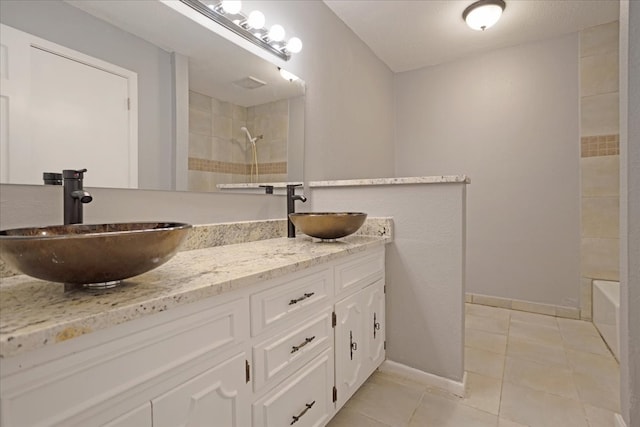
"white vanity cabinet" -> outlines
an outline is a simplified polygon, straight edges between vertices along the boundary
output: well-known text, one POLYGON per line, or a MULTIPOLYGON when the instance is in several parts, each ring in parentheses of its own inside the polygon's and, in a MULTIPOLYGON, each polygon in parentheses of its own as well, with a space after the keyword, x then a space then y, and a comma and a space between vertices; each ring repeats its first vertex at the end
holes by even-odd
POLYGON ((323 427, 336 412, 383 360, 385 355, 384 246, 376 246, 370 249, 211 297, 84 335, 65 342, 0 360, 0 427, 47 426, 173 427, 269 427, 274 426, 323 427))

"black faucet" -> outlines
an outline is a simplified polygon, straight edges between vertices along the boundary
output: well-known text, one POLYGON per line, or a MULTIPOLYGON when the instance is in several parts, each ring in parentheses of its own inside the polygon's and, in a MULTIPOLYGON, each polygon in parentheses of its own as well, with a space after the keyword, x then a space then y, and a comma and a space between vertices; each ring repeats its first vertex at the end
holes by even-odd
POLYGON ((81 224, 83 221, 83 204, 91 202, 92 198, 91 194, 83 190, 83 175, 88 169, 82 169, 80 170, 63 170, 62 174, 64 183, 64 197, 63 201, 64 209, 64 224, 81 224))
POLYGON ((287 214, 288 234, 287 238, 295 238, 295 227, 288 215, 295 212, 295 206, 294 201, 299 200, 303 202, 303 204, 307 200, 305 196, 295 194, 295 188, 303 184, 288 184, 287 187, 287 214))

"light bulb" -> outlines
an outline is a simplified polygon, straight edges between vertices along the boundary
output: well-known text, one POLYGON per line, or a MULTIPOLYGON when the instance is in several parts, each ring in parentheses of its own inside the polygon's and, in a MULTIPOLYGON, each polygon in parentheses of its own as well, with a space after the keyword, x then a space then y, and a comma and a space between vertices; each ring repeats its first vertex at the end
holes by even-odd
POLYGON ((482 31, 493 26, 500 18, 504 8, 499 4, 492 4, 490 3, 477 6, 469 10, 465 16, 465 20, 468 26, 473 29, 478 31, 482 31))
POLYGON ((264 27, 265 23, 265 17, 263 13, 257 10, 255 10, 250 13, 247 20, 247 24, 252 28, 256 29, 260 29, 264 27))
POLYGON ((292 37, 288 42, 286 46, 286 50, 292 53, 298 53, 301 51, 302 47, 302 43, 300 39, 296 37, 292 37))
POLYGON ((272 26, 271 27, 268 34, 269 39, 270 39, 277 42, 282 41, 285 37, 285 32, 284 28, 280 25, 277 24, 272 26))
POLYGON ((295 75, 281 68, 278 70, 280 71, 280 75, 286 80, 288 80, 291 82, 298 80, 299 78, 295 75))
POLYGON ((241 1, 239 0, 224 0, 221 2, 221 6, 224 11, 225 12, 231 14, 236 14, 240 12, 241 8, 241 1))

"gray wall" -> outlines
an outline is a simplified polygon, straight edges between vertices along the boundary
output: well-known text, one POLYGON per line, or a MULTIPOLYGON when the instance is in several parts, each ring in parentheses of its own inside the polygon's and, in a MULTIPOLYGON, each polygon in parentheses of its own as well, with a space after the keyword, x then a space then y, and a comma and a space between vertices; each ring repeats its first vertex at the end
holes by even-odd
POLYGON ((132 35, 110 25, 76 8, 57 0, 31 1, 19 1, 1 0, 0 5, 0 22, 26 32, 138 73, 138 101, 139 187, 147 189, 172 189, 173 113, 171 88, 173 84, 171 57, 169 53, 132 35))
POLYGON ((632 427, 640 425, 640 119, 640 3, 636 1, 622 1, 620 9, 620 78, 621 148, 620 152, 621 180, 620 184, 621 280, 621 411, 627 426, 632 427))
POLYGON ((464 308, 465 207, 467 184, 448 184, 396 185, 311 188, 309 206, 301 206, 301 210, 326 211, 363 211, 372 216, 392 216, 394 223, 394 242, 386 247, 386 270, 387 358, 403 365, 458 382, 462 382, 464 371, 464 308))
POLYGON ((578 35, 572 35, 498 50, 433 67, 397 74, 395 78, 396 98, 396 174, 400 176, 464 173, 472 177, 468 192, 467 292, 578 308, 580 259, 579 196, 579 124, 578 35))
POLYGON ((278 16, 289 33, 298 35, 304 42, 303 51, 293 57, 286 66, 288 70, 302 77, 307 84, 305 118, 305 160, 304 171, 306 181, 394 176, 393 124, 394 120, 393 89, 393 74, 351 30, 321 1, 270 1, 259 3, 259 8, 268 16, 278 16))

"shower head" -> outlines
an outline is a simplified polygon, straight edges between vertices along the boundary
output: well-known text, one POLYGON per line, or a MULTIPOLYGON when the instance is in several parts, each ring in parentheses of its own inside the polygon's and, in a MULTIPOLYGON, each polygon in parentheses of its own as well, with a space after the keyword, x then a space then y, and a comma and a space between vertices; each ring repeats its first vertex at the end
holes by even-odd
POLYGON ((243 127, 240 128, 241 131, 244 131, 252 144, 255 144, 256 141, 260 139, 263 139, 263 135, 262 134, 255 137, 252 137, 250 133, 247 128, 243 126, 243 127))
POLYGON ((251 143, 255 143, 256 138, 255 140, 251 135, 247 128, 243 126, 243 127, 240 128, 240 130, 245 132, 248 138, 251 143))

